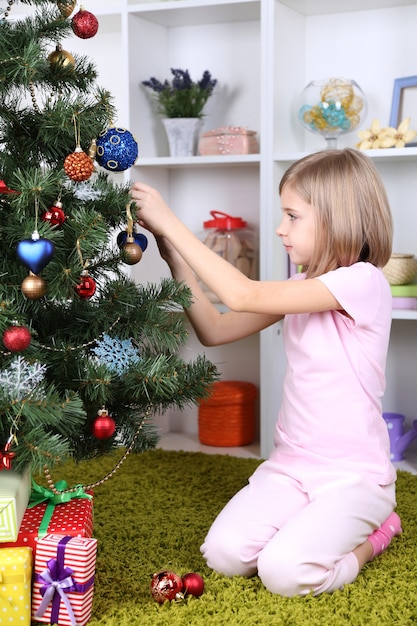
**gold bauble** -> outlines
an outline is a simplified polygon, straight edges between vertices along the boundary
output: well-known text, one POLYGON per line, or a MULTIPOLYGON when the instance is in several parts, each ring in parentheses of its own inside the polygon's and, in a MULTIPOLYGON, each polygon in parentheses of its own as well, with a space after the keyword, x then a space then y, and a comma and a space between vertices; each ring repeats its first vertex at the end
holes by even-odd
POLYGON ((63 17, 69 17, 75 8, 77 3, 76 0, 59 0, 57 3, 58 8, 60 12, 63 17))
POLYGON ((48 59, 52 66, 73 67, 75 66, 75 60, 72 54, 67 51, 62 49, 61 45, 57 45, 55 50, 49 54, 48 59))
POLYGON ((137 243, 127 241, 127 243, 123 246, 124 258, 124 262, 129 265, 133 265, 137 263, 141 260, 143 252, 141 247, 137 243))
POLYGON ((21 288, 22 293, 29 299, 32 300, 36 300, 41 298, 45 295, 47 287, 45 282, 43 278, 37 275, 31 273, 22 281, 21 288))

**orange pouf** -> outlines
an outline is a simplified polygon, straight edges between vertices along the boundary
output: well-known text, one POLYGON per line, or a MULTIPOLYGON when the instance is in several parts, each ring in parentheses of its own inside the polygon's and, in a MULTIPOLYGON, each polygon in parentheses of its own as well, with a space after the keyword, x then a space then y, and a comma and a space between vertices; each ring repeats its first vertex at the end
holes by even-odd
POLYGON ((212 395, 199 403, 198 419, 199 435, 200 442, 206 445, 228 447, 246 445, 252 442, 255 436, 255 401, 257 397, 257 389, 255 385, 249 382, 231 381, 220 381, 213 383, 212 395))

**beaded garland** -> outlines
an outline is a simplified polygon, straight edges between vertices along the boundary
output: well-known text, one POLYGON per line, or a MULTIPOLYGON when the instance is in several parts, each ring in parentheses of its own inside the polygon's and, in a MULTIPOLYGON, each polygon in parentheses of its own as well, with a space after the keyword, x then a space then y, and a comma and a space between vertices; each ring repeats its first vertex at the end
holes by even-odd
MULTIPOLYGON (((132 451, 138 438, 150 415, 153 408, 152 403, 149 403, 145 410, 141 420, 130 444, 123 455, 113 468, 103 477, 92 483, 83 486, 85 491, 88 491, 98 487, 111 478, 119 469, 132 451)), ((49 489, 56 495, 75 492, 78 488, 78 486, 66 489, 59 490, 53 480, 48 467, 44 464, 44 473, 49 489)))

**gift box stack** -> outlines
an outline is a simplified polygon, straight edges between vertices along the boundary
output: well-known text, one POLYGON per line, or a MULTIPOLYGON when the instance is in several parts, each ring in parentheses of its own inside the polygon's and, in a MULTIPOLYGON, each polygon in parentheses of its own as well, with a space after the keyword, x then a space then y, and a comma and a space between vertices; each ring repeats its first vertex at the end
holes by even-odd
POLYGON ((31 482, 29 471, 22 475, 10 470, 0 471, 0 623, 28 626, 33 622, 74 626, 84 626, 91 617, 93 599, 97 544, 97 540, 92 538, 93 526, 93 493, 84 491, 82 485, 68 491, 66 482, 61 481, 55 485, 57 493, 31 482))

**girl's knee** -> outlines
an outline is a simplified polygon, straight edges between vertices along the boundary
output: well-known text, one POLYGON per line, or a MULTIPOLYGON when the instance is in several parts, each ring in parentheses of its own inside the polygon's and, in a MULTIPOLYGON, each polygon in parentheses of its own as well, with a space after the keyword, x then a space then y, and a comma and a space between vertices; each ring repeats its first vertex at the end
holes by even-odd
POLYGON ((256 573, 256 568, 255 559, 248 558, 247 551, 242 543, 237 541, 235 537, 224 534, 209 533, 201 547, 200 550, 209 567, 215 571, 230 577, 237 575, 246 576, 250 576, 256 573))
POLYGON ((258 561, 258 574, 263 584, 271 593, 287 597, 291 597, 301 595, 301 591, 298 584, 296 574, 288 569, 283 567, 265 567, 261 557, 258 561))
POLYGON ((319 585, 317 579, 318 570, 312 571, 311 565, 298 561, 295 555, 283 555, 279 556, 270 553, 265 549, 259 556, 258 561, 258 575, 264 585, 271 593, 287 597, 302 596, 314 592, 319 585))

